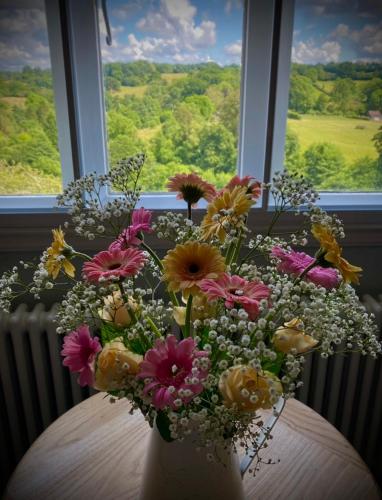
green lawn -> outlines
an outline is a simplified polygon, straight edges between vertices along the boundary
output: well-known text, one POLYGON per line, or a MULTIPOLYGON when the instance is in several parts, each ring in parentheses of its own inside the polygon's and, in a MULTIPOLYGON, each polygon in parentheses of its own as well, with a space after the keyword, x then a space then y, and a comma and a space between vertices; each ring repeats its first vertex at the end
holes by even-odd
POLYGON ((60 178, 43 174, 26 165, 17 165, 11 166, 4 164, 0 159, 0 195, 28 195, 51 194, 57 194, 62 192, 62 182, 60 178))
POLYGON ((302 151, 306 150, 312 143, 321 142, 327 142, 335 144, 343 154, 346 160, 352 162, 358 158, 368 156, 371 158, 377 158, 377 154, 372 141, 373 136, 377 133, 380 123, 361 119, 338 116, 308 115, 301 115, 301 120, 288 119, 288 127, 298 135, 302 151), (362 128, 363 129, 356 128, 357 126, 362 128))

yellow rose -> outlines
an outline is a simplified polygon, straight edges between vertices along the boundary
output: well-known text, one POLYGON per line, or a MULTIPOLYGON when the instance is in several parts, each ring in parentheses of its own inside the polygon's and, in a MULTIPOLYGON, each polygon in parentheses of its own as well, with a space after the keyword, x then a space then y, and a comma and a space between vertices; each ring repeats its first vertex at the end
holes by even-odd
POLYGON ((279 379, 273 374, 267 371, 259 372, 253 368, 247 365, 236 365, 223 372, 219 381, 219 389, 224 399, 225 405, 229 407, 235 405, 239 411, 254 412, 261 408, 270 408, 276 403, 283 391, 282 385, 279 379))
MULTIPOLYGON (((194 321, 197 319, 204 319, 209 317, 213 317, 216 311, 216 303, 208 301, 207 296, 203 294, 193 296, 191 316, 191 320, 194 321)), ((186 307, 180 306, 175 306, 173 309, 173 316, 176 322, 180 326, 185 326, 186 307)), ((182 300, 185 301, 184 297, 182 300)))
POLYGON ((143 360, 143 356, 132 352, 123 344, 121 336, 110 342, 105 345, 98 357, 95 381, 95 388, 101 391, 105 391, 123 389, 126 384, 126 377, 129 375, 134 375, 138 373, 140 365, 143 360))
POLYGON ((104 298, 104 302, 105 306, 98 311, 99 315, 104 321, 113 323, 119 327, 124 327, 129 326, 132 320, 131 314, 129 310, 135 313, 138 308, 138 304, 133 298, 129 297, 127 304, 123 299, 120 291, 116 291, 110 295, 104 298))
POLYGON ((311 336, 306 334, 303 329, 304 326, 302 321, 298 318, 294 318, 294 319, 284 324, 284 326, 278 328, 273 338, 273 343, 277 350, 284 353, 289 353, 293 349, 295 349, 297 353, 304 353, 315 347, 319 342, 311 336))

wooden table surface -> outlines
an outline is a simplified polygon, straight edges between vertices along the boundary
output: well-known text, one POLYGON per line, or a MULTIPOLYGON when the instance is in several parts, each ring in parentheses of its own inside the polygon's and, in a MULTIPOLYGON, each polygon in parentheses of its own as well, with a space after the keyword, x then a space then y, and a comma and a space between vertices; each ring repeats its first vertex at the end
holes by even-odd
MULTIPOLYGON (((128 414, 129 404, 125 399, 111 404, 103 392, 84 401, 59 418, 37 439, 19 464, 10 481, 4 499, 9 500, 118 500, 134 500, 138 498, 147 442, 150 428, 138 411, 133 415, 128 414)), ((263 465, 255 477, 248 474, 243 481, 247 499, 265 500, 288 499, 372 500, 380 498, 378 488, 366 466, 353 448, 335 428, 314 411, 296 400, 289 400, 280 419, 273 432, 274 438, 264 454, 266 458, 280 459, 279 463, 272 465, 263 465)))

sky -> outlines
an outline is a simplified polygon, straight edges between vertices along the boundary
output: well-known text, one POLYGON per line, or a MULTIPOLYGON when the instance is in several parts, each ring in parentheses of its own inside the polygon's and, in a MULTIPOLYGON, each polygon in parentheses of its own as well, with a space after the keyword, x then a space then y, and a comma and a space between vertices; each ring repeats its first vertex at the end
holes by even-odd
MULTIPOLYGON (((190 63, 214 61, 221 65, 240 64, 243 8, 241 0, 107 0, 114 45, 110 47, 105 44, 105 27, 100 14, 100 30, 103 62, 145 60, 174 63, 190 63)), ((296 0, 296 7, 292 53, 292 61, 302 63, 311 64, 346 61, 382 61, 382 0, 296 0)), ((26 65, 45 68, 50 66, 48 41, 43 0, 0 0, 0 70, 18 70, 26 65)))

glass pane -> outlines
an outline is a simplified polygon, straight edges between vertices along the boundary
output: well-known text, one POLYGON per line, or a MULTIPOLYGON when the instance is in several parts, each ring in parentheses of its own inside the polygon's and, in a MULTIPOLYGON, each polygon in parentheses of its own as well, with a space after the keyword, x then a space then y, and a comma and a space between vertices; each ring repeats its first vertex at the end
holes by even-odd
POLYGON ((301 172, 312 180, 316 188, 322 191, 382 191, 382 2, 359 2, 343 0, 332 2, 305 0, 296 0, 288 117, 285 158, 287 167, 291 170, 301 172))
POLYGON ((142 178, 143 189, 147 192, 164 192, 168 177, 176 172, 197 172, 220 187, 225 184, 236 170, 239 120, 241 44, 243 17, 242 1, 231 1, 179 0, 127 1, 109 0, 108 6, 113 42, 111 47, 106 44, 106 32, 102 14, 99 12, 105 91, 109 161, 111 166, 121 158, 141 152, 146 153, 147 159, 142 178))
POLYGON ((53 93, 46 19, 43 0, 0 0, 0 195, 56 194, 62 191, 61 171, 53 93))

